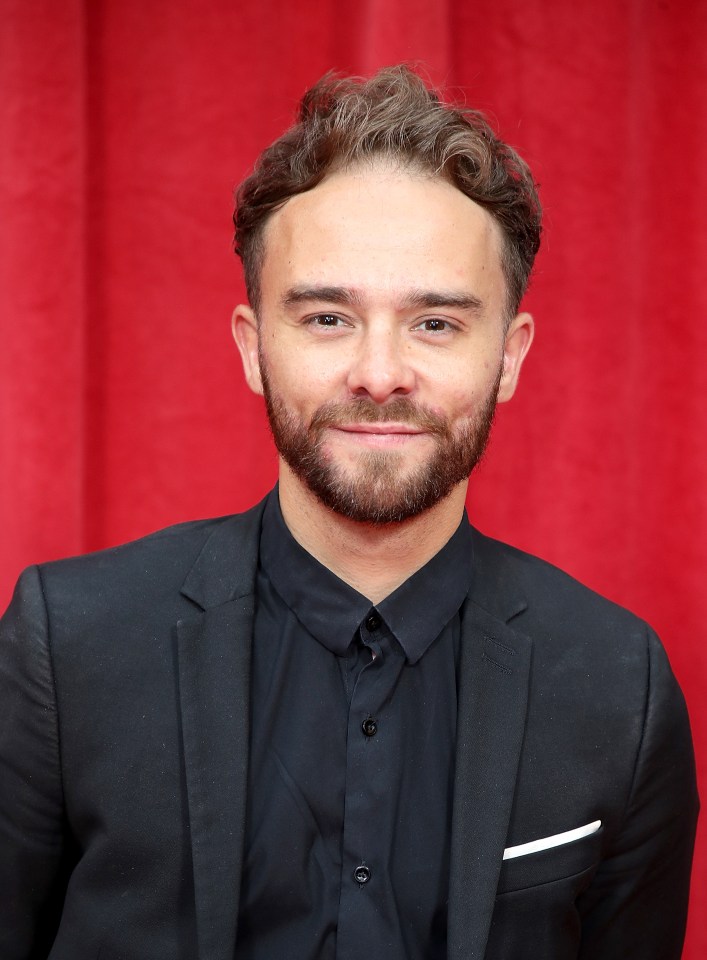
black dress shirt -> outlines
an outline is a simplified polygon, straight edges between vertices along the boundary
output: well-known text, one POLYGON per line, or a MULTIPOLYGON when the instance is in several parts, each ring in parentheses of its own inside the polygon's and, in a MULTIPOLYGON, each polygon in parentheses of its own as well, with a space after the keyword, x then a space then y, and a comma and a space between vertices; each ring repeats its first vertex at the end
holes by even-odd
POLYGON ((456 669, 459 641, 459 610, 472 582, 472 547, 467 517, 441 551, 376 607, 311 556, 295 541, 282 519, 276 490, 268 499, 262 527, 254 637, 248 813, 236 960, 434 960, 445 957, 452 787, 457 705, 456 669))

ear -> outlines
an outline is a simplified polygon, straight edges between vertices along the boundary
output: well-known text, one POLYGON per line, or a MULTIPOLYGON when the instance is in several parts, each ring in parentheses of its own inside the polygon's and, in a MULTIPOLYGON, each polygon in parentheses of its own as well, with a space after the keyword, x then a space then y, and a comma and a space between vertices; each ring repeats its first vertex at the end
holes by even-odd
POLYGON ((240 354, 246 381, 253 392, 260 395, 264 394, 258 352, 258 333, 257 320, 251 307, 247 305, 238 305, 235 309, 232 316, 232 333, 240 354))
POLYGON ((502 373, 498 395, 498 402, 505 402, 511 399, 515 392, 523 362, 531 346, 534 335, 534 322, 532 316, 528 313, 520 313, 512 321, 505 336, 502 373))

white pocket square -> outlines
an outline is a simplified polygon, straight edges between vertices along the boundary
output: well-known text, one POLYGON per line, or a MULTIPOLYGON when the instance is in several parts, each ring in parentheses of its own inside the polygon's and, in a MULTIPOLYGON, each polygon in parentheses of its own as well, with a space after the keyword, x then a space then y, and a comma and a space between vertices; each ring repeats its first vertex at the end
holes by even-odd
POLYGON ((518 845, 506 848, 503 855, 503 860, 519 857, 572 842, 597 832, 601 826, 601 819, 588 824, 565 832, 542 838, 518 845))

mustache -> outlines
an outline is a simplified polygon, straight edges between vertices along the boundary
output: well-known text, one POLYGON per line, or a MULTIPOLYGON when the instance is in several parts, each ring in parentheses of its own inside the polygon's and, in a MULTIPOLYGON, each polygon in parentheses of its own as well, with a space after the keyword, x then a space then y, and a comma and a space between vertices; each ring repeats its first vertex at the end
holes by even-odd
POLYGON ((337 402, 331 401, 322 405, 313 415, 310 425, 310 430, 319 431, 324 428, 360 423, 402 423, 439 436, 445 436, 450 432, 447 420, 424 406, 420 406, 407 397, 397 397, 382 405, 378 404, 368 397, 359 397, 346 402, 337 402))

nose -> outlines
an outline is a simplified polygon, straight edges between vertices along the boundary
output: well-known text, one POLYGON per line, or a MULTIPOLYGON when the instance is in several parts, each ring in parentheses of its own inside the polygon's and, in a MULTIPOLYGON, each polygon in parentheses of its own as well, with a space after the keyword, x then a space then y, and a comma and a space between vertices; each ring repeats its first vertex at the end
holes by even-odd
POLYGON ((409 394, 413 390, 415 381, 414 373, 399 333, 389 326, 380 328, 372 327, 363 332, 356 346, 349 370, 347 386, 352 395, 359 396, 367 395, 377 403, 384 403, 389 397, 409 394))

